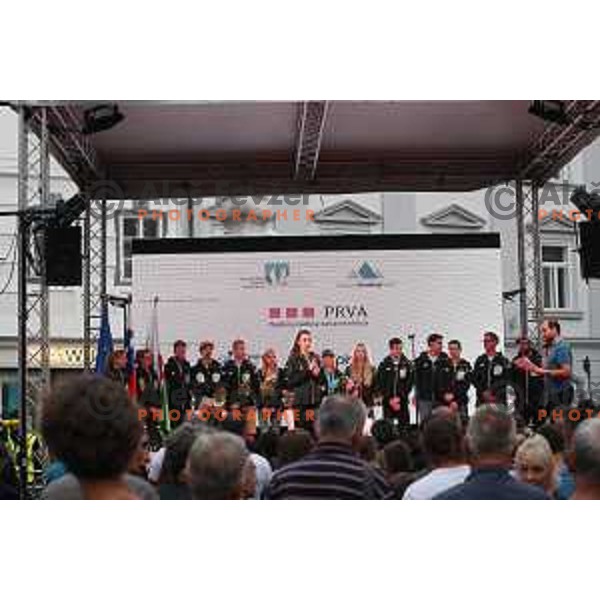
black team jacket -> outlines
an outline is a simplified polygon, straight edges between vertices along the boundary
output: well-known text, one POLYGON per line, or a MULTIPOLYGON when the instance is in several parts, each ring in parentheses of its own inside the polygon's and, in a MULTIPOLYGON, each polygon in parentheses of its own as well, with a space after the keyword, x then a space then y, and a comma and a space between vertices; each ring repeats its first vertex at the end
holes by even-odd
POLYGON ((452 390, 452 367, 448 355, 442 351, 434 362, 425 350, 414 360, 416 393, 417 402, 422 401, 432 401, 434 406, 447 404, 443 396, 452 390))
POLYGON ((477 405, 487 402, 484 397, 485 392, 491 392, 496 403, 506 404, 506 387, 511 382, 512 376, 512 371, 510 362, 501 352, 497 352, 494 356, 490 358, 485 354, 480 355, 476 360, 473 367, 472 381, 477 391, 477 405))

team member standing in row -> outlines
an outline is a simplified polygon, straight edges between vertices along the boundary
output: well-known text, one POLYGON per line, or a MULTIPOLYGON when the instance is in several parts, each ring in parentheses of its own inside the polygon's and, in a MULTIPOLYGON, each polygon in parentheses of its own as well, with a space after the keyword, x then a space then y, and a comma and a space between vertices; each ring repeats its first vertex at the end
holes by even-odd
POLYGON ((135 370, 136 386, 136 399, 139 407, 145 409, 146 413, 144 420, 144 425, 147 432, 150 447, 153 451, 157 451, 162 445, 162 439, 159 429, 159 422, 155 417, 156 411, 160 411, 162 406, 159 389, 159 381, 158 376, 153 364, 153 357, 151 352, 147 349, 143 349, 136 352, 135 370))
POLYGON ((256 369, 254 365, 247 356, 245 340, 240 339, 235 339, 232 345, 232 357, 223 366, 222 374, 224 383, 227 393, 227 402, 229 406, 237 406, 241 407, 256 406, 259 397, 260 385, 256 369))
POLYGON ((382 397, 384 418, 398 421, 400 425, 408 426, 410 421, 408 404, 409 400, 409 394, 414 382, 414 375, 412 365, 403 353, 401 338, 394 337, 388 341, 389 354, 380 364, 377 371, 377 391, 382 397))
POLYGON ((443 343, 443 336, 434 332, 427 338, 428 349, 420 354, 414 362, 415 376, 415 386, 418 420, 422 422, 427 419, 435 407, 447 404, 447 394, 451 393, 452 383, 452 369, 448 355, 442 351, 443 343))
POLYGON ((363 343, 359 341, 355 346, 352 352, 351 360, 346 371, 346 392, 353 397, 361 399, 365 404, 369 408, 373 406, 376 389, 376 369, 372 362, 367 346, 363 343))
POLYGON ((196 364, 192 367, 191 372, 192 389, 198 406, 204 398, 215 398, 216 394, 217 388, 222 385, 222 369, 220 363, 213 358, 214 342, 206 340, 200 343, 199 348, 200 355, 196 364))
POLYGON ((173 413, 172 424, 175 428, 185 420, 185 412, 191 408, 191 368, 189 363, 186 358, 187 348, 186 342, 182 340, 177 340, 173 347, 174 355, 170 357, 165 365, 164 370, 170 412, 178 410, 179 418, 175 418, 177 413, 173 413))
POLYGON ((276 411, 282 407, 283 395, 285 384, 285 379, 284 370, 278 366, 277 356, 275 350, 271 348, 265 351, 261 358, 262 366, 257 372, 259 384, 259 408, 264 408, 273 409, 275 414, 271 414, 270 422, 274 422, 276 411))
POLYGON ((345 377, 338 368, 337 363, 337 358, 334 352, 328 349, 323 351, 321 357, 322 363, 322 367, 319 378, 319 382, 321 397, 345 392, 345 377))
POLYGON ((509 360, 497 349, 499 341, 498 335, 493 332, 485 332, 483 338, 484 350, 486 351, 476 359, 473 369, 473 383, 477 391, 477 406, 486 403, 496 403, 506 405, 506 389, 511 379, 511 369, 509 360))
POLYGON ((452 340, 448 342, 448 352, 451 369, 451 381, 450 390, 445 399, 451 404, 455 402, 462 421, 464 424, 468 419, 468 404, 469 400, 468 393, 471 386, 472 370, 472 366, 467 360, 462 357, 462 346, 459 340, 452 340))

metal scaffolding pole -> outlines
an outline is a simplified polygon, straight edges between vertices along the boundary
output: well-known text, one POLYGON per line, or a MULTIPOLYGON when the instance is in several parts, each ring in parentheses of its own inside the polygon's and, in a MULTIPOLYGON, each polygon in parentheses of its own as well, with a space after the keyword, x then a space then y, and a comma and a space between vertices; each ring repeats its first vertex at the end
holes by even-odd
POLYGON ((524 226, 524 265, 527 311, 528 336, 536 346, 540 346, 540 327, 544 317, 542 278, 541 251, 539 213, 539 184, 534 181, 524 187, 523 192, 524 226))
POLYGON ((520 294, 519 313, 520 335, 529 338, 538 348, 540 343, 540 327, 544 318, 543 295, 543 275, 541 261, 541 245, 539 215, 539 184, 516 179, 516 216, 517 238, 517 255, 519 282, 519 288, 524 291, 520 294))
POLYGON ((519 280, 519 289, 522 291, 519 297, 519 314, 520 336, 525 338, 528 334, 528 310, 526 289, 527 287, 527 275, 526 273, 527 267, 525 259, 525 232, 523 187, 523 183, 520 179, 516 181, 516 214, 517 236, 517 253, 519 280))
POLYGON ((47 111, 44 107, 34 110, 22 104, 19 108, 18 147, 18 174, 19 244, 18 262, 19 268, 18 299, 18 341, 20 409, 20 451, 19 456, 21 497, 28 497, 27 446, 27 432, 33 420, 40 395, 50 384, 49 307, 49 297, 45 269, 43 244, 32 225, 28 212, 33 210, 42 211, 47 209, 49 193, 49 153, 47 111))
POLYGON ((103 307, 106 301, 107 284, 106 273, 107 245, 107 220, 106 199, 90 199, 86 208, 84 220, 84 293, 83 297, 84 311, 84 369, 92 371, 95 357, 94 353, 99 335, 103 307))

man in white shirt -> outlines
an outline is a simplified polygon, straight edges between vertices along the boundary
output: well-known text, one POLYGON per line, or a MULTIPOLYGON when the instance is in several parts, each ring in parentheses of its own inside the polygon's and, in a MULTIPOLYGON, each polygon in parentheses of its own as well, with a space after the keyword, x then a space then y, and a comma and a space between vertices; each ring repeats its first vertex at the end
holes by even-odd
POLYGON ((437 408, 426 424, 423 431, 423 444, 432 468, 428 474, 414 482, 407 488, 403 497, 404 500, 420 500, 431 499, 437 495, 463 482, 470 473, 470 468, 465 462, 464 444, 462 426, 457 413, 445 408, 437 408))

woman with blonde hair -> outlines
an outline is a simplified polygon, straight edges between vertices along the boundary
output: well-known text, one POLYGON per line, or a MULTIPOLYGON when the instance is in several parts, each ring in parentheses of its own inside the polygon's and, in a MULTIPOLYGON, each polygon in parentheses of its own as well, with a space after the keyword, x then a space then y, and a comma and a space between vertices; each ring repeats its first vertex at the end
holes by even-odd
POLYGON ((557 483, 555 464, 550 445, 546 439, 540 434, 534 434, 523 441, 518 447, 514 458, 516 472, 518 479, 526 483, 538 486, 544 489, 549 496, 554 497, 557 483))
POLYGON ((283 369, 279 367, 276 352, 273 348, 268 348, 263 353, 261 359, 261 367, 258 371, 258 377, 260 386, 259 403, 259 408, 270 408, 278 410, 282 405, 282 388, 284 380, 284 376, 283 369))
POLYGON ((351 357, 350 363, 346 370, 346 392, 354 397, 362 399, 367 407, 372 407, 375 393, 375 367, 372 361, 369 350, 365 343, 359 342, 354 346, 351 357))

